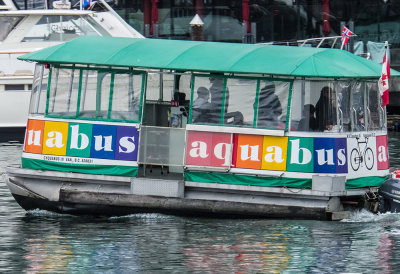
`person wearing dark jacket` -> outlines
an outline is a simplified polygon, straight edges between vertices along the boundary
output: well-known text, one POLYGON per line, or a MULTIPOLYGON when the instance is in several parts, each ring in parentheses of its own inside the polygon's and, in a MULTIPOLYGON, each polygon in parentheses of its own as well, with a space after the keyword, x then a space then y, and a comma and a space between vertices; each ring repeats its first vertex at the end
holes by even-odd
POLYGON ((321 91, 320 97, 316 105, 316 118, 318 125, 318 131, 332 130, 337 123, 336 96, 335 92, 329 86, 324 86, 321 91))
POLYGON ((315 107, 311 104, 305 104, 303 110, 302 118, 300 121, 297 128, 297 131, 316 131, 318 128, 318 124, 316 119, 314 115, 315 113, 315 107))
MULTIPOLYGON (((210 101, 213 110, 211 114, 211 120, 215 122, 219 122, 221 116, 222 106, 223 96, 224 82, 224 78, 222 77, 210 77, 209 80, 211 84, 210 89, 209 87, 210 95, 210 101)), ((225 90, 224 112, 226 113, 228 112, 229 96, 229 90, 227 86, 225 90)))
POLYGON ((209 101, 210 93, 208 89, 204 87, 199 87, 197 91, 198 97, 193 101, 192 110, 192 119, 193 123, 202 123, 209 122, 211 107, 211 105, 209 101))
POLYGON ((282 109, 280 101, 278 97, 275 93, 275 86, 273 82, 269 82, 265 87, 261 89, 259 94, 258 109, 257 122, 257 126, 266 127, 276 127, 279 123, 279 118, 282 114, 282 109))

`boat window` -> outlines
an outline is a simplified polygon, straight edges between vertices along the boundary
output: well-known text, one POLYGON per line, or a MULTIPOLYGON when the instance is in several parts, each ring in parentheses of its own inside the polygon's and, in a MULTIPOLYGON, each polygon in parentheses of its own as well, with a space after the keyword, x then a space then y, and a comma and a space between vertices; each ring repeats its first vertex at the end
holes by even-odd
POLYGON ((286 125, 287 105, 290 86, 290 82, 237 77, 224 77, 220 75, 212 75, 208 76, 196 76, 194 81, 193 100, 191 107, 191 123, 198 124, 203 124, 252 127, 270 129, 284 129, 286 125))
POLYGON ((228 100, 225 99, 224 94, 224 89, 226 85, 226 81, 224 77, 219 76, 207 77, 195 77, 193 93, 192 112, 191 118, 192 123, 209 124, 221 124, 222 113, 224 109, 228 110, 227 105, 229 101, 229 95, 227 96, 228 100))
POLYGON ((343 81, 303 81, 299 80, 294 82, 292 97, 291 114, 291 131, 351 132, 357 132, 369 130, 380 130, 384 128, 384 111, 381 105, 377 82, 343 81))
POLYGON ((149 72, 147 75, 146 97, 146 101, 153 101, 160 100, 160 85, 162 74, 157 73, 153 72, 149 72))
POLYGON ((166 102, 170 102, 174 97, 174 91, 175 87, 174 80, 175 79, 173 74, 163 74, 162 76, 163 82, 162 89, 163 87, 162 97, 162 101, 166 102))
POLYGON ((75 117, 77 109, 77 102, 79 86, 79 70, 54 68, 52 69, 51 84, 49 100, 48 114, 51 115, 75 117))
POLYGON ((7 84, 4 87, 6 92, 7 91, 24 91, 25 89, 25 85, 23 84, 7 84))
POLYGON ((184 74, 180 75, 176 75, 176 91, 177 89, 180 93, 184 93, 185 95, 185 99, 188 103, 189 102, 191 95, 191 82, 192 76, 189 74, 184 74))
MULTIPOLYGON (((254 119, 254 109, 257 90, 257 80, 251 79, 232 78, 228 78, 225 91, 225 104, 224 125, 242 125, 252 127, 254 119)), ((210 88, 211 98, 212 101, 216 96, 212 92, 220 92, 214 88, 215 86, 214 82, 210 88)), ((214 105, 217 103, 211 103, 214 105)))
POLYGON ((290 83, 286 82, 276 81, 271 81, 262 80, 260 83, 260 89, 258 94, 257 117, 256 124, 258 128, 279 129, 285 128, 286 120, 286 114, 290 83))
MULTIPOLYGON (((121 72, 101 71, 90 69, 58 68, 53 68, 52 72, 47 114, 54 117, 78 118, 102 120, 108 120, 137 121, 140 119, 141 100, 143 78, 143 74, 133 74, 126 72, 121 72)), ((42 110, 43 108, 47 84, 41 83, 38 80, 34 80, 33 94, 30 109, 31 114, 42 110), (36 94, 42 94, 40 97, 36 94), (37 92, 41 89, 41 93, 37 92)), ((35 72, 35 79, 42 73, 46 77, 46 69, 42 70, 38 68, 35 72)))
POLYGON ((381 107, 381 103, 382 104, 377 82, 368 82, 370 83, 366 83, 367 99, 367 112, 366 112, 368 119, 368 130, 378 130, 385 129, 384 126, 384 109, 381 107))
POLYGON ((385 129, 384 125, 385 115, 384 109, 381 106, 382 102, 379 93, 377 81, 373 81, 371 82, 359 82, 352 87, 351 102, 351 107, 350 109, 352 121, 352 131, 379 130, 385 129))
POLYGON ((112 104, 111 119, 130 120, 139 120, 140 99, 142 84, 142 75, 135 75, 125 73, 127 74, 114 74, 114 80, 113 93, 112 104))
POLYGON ((44 114, 45 112, 47 92, 48 81, 49 69, 45 68, 43 64, 37 64, 35 67, 33 83, 32 88, 30 104, 29 111, 30 114, 44 114))
POLYGON ((161 73, 158 71, 150 71, 147 75, 146 97, 146 101, 171 102, 171 100, 176 100, 182 102, 190 100, 190 91, 191 93, 190 85, 191 75, 182 73, 161 73))
POLYGON ((104 36, 109 35, 102 27, 93 20, 89 21, 80 16, 72 15, 46 15, 41 17, 35 25, 28 31, 26 36, 23 38, 22 42, 57 42, 68 41, 78 37, 88 35, 95 36, 102 35, 104 36))
POLYGON ((102 72, 98 72, 98 83, 101 87, 100 95, 98 94, 97 93, 96 100, 96 106, 97 104, 96 113, 96 117, 99 118, 106 118, 108 117, 108 113, 110 101, 111 78, 111 73, 102 72))
MULTIPOLYGON (((102 36, 110 36, 110 32, 106 31, 104 27, 98 23, 89 15, 84 15, 86 16, 82 16, 81 20, 82 22, 80 26, 81 31, 85 34, 82 35, 89 35, 89 33, 96 33, 102 36), (87 25, 86 23, 87 21, 87 25)), ((113 28, 109 26, 108 26, 108 28, 113 28)))
POLYGON ((351 105, 350 109, 352 125, 352 131, 365 131, 366 129, 366 119, 365 115, 366 111, 365 106, 365 102, 366 98, 365 94, 366 84, 361 82, 357 82, 353 85, 352 90, 350 98, 351 96, 351 105))
POLYGON ((292 94, 291 115, 291 130, 296 131, 311 131, 332 132, 336 132, 340 131, 340 126, 338 123, 338 112, 337 105, 338 107, 337 94, 335 84, 333 81, 329 82, 325 81, 304 81, 300 80, 294 82, 292 94))
POLYGON ((351 91, 356 82, 352 81, 336 81, 335 84, 335 90, 337 91, 338 113, 338 123, 341 127, 341 131, 346 132, 352 131, 351 130, 351 116, 350 105, 351 91))
POLYGON ((0 16, 0 42, 5 40, 10 32, 11 32, 24 17, 22 16, 0 16))
POLYGON ((162 73, 156 72, 149 72, 147 78, 146 96, 146 100, 151 101, 169 102, 173 99, 175 86, 174 78, 173 74, 162 73))
POLYGON ((80 117, 95 118, 101 118, 106 119, 108 118, 108 114, 110 99, 111 73, 107 72, 101 72, 90 70, 83 70, 83 78, 86 78, 82 82, 81 101, 79 115, 80 117))
POLYGON ((96 103, 94 99, 96 97, 98 72, 95 70, 82 70, 82 79, 81 90, 80 103, 79 116, 84 117, 95 118, 96 103))

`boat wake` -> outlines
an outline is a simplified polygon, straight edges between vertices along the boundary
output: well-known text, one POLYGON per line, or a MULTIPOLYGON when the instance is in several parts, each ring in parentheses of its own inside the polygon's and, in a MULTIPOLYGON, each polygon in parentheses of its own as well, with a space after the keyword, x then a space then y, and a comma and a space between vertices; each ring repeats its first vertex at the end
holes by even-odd
MULTIPOLYGON (((28 210, 26 213, 27 216, 35 216, 39 217, 44 216, 66 216, 66 214, 63 214, 49 211, 40 209, 36 209, 32 210, 28 210)), ((74 215, 69 215, 72 216, 74 215)))
POLYGON ((363 210, 355 210, 350 212, 350 217, 346 219, 341 220, 341 222, 345 222, 364 223, 379 222, 386 221, 390 220, 396 222, 396 221, 400 222, 400 213, 391 213, 389 212, 385 213, 375 214, 365 209, 361 209, 363 210))
POLYGON ((131 219, 150 220, 165 220, 173 218, 172 216, 162 214, 158 213, 139 213, 135 214, 131 214, 122 216, 117 216, 109 217, 110 220, 114 220, 131 219))

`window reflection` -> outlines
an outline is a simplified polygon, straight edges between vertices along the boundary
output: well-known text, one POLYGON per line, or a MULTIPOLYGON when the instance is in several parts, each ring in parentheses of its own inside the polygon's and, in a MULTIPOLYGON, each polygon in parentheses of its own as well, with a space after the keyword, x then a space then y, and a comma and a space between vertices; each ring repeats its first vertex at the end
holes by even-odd
POLYGON ((105 36, 110 35, 101 26, 88 16, 82 17, 83 16, 60 15, 46 15, 41 17, 38 21, 28 32, 23 39, 22 42, 55 42, 68 41, 81 36, 87 35, 96 36, 100 35, 105 36))
MULTIPOLYGON (((130 121, 138 121, 140 117, 140 113, 143 75, 124 72, 112 72, 99 70, 85 69, 61 68, 52 68, 48 114, 54 116, 74 118, 82 117, 92 119, 130 121)), ((30 111, 32 113, 37 113, 45 106, 44 102, 46 94, 44 93, 47 87, 43 82, 46 81, 47 75, 46 69, 43 73, 43 66, 40 66, 35 72, 35 79, 43 75, 43 79, 42 83, 38 80, 34 81, 30 111)))
POLYGON ((22 16, 1 16, 0 19, 0 42, 4 41, 7 37, 8 35, 17 25, 24 17, 22 16))
POLYGON ((314 131, 325 132, 359 132, 369 130, 380 130, 384 129, 383 120, 384 109, 380 106, 381 103, 376 82, 342 81, 295 81, 293 89, 291 111, 291 131, 297 131, 310 132, 314 131))
POLYGON ((285 81, 262 80, 244 77, 226 77, 219 75, 210 75, 210 77, 201 76, 195 78, 195 82, 193 91, 192 114, 192 118, 191 122, 195 124, 204 124, 263 128, 266 129, 284 129, 286 125, 286 114, 290 83, 285 81))
POLYGON ((289 83, 285 82, 273 81, 260 81, 260 90, 258 94, 257 122, 257 127, 273 129, 277 129, 278 128, 282 129, 285 127, 286 115, 287 100, 289 92, 289 83))
POLYGON ((139 120, 139 112, 141 93, 142 79, 142 75, 124 74, 115 74, 114 77, 113 93, 111 115, 111 119, 132 120, 139 120))
POLYGON ((47 89, 49 69, 45 69, 43 64, 38 64, 35 66, 34 77, 32 87, 31 97, 29 111, 30 114, 44 114, 45 112, 47 89))
POLYGON ((243 126, 252 127, 254 118, 254 103, 256 98, 257 84, 257 80, 251 79, 243 79, 227 78, 227 90, 229 90, 229 98, 227 110, 225 115, 224 124, 229 125, 243 126))
POLYGON ((50 93, 49 103, 48 114, 53 115, 72 116, 76 116, 77 106, 78 93, 79 81, 79 70, 54 68, 52 71, 52 75, 50 93))

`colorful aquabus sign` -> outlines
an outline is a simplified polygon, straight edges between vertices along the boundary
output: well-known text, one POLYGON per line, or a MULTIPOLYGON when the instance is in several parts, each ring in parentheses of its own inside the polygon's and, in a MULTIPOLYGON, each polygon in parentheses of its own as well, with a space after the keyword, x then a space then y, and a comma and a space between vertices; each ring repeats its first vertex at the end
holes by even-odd
POLYGON ((376 170, 385 170, 389 168, 387 145, 387 136, 365 137, 361 141, 357 138, 321 138, 266 136, 239 134, 204 132, 189 131, 186 158, 186 165, 250 169, 280 171, 315 173, 345 173, 366 172, 376 170))
MULTIPOLYGON (((108 174, 120 175, 116 171, 115 166, 133 167, 137 170, 137 164, 139 133, 135 126, 123 126, 96 124, 34 120, 28 120, 23 158, 28 159, 53 162, 58 164, 89 165, 87 164, 114 168, 114 172, 104 172, 108 174)), ((52 169, 48 163, 43 169, 52 169)))

